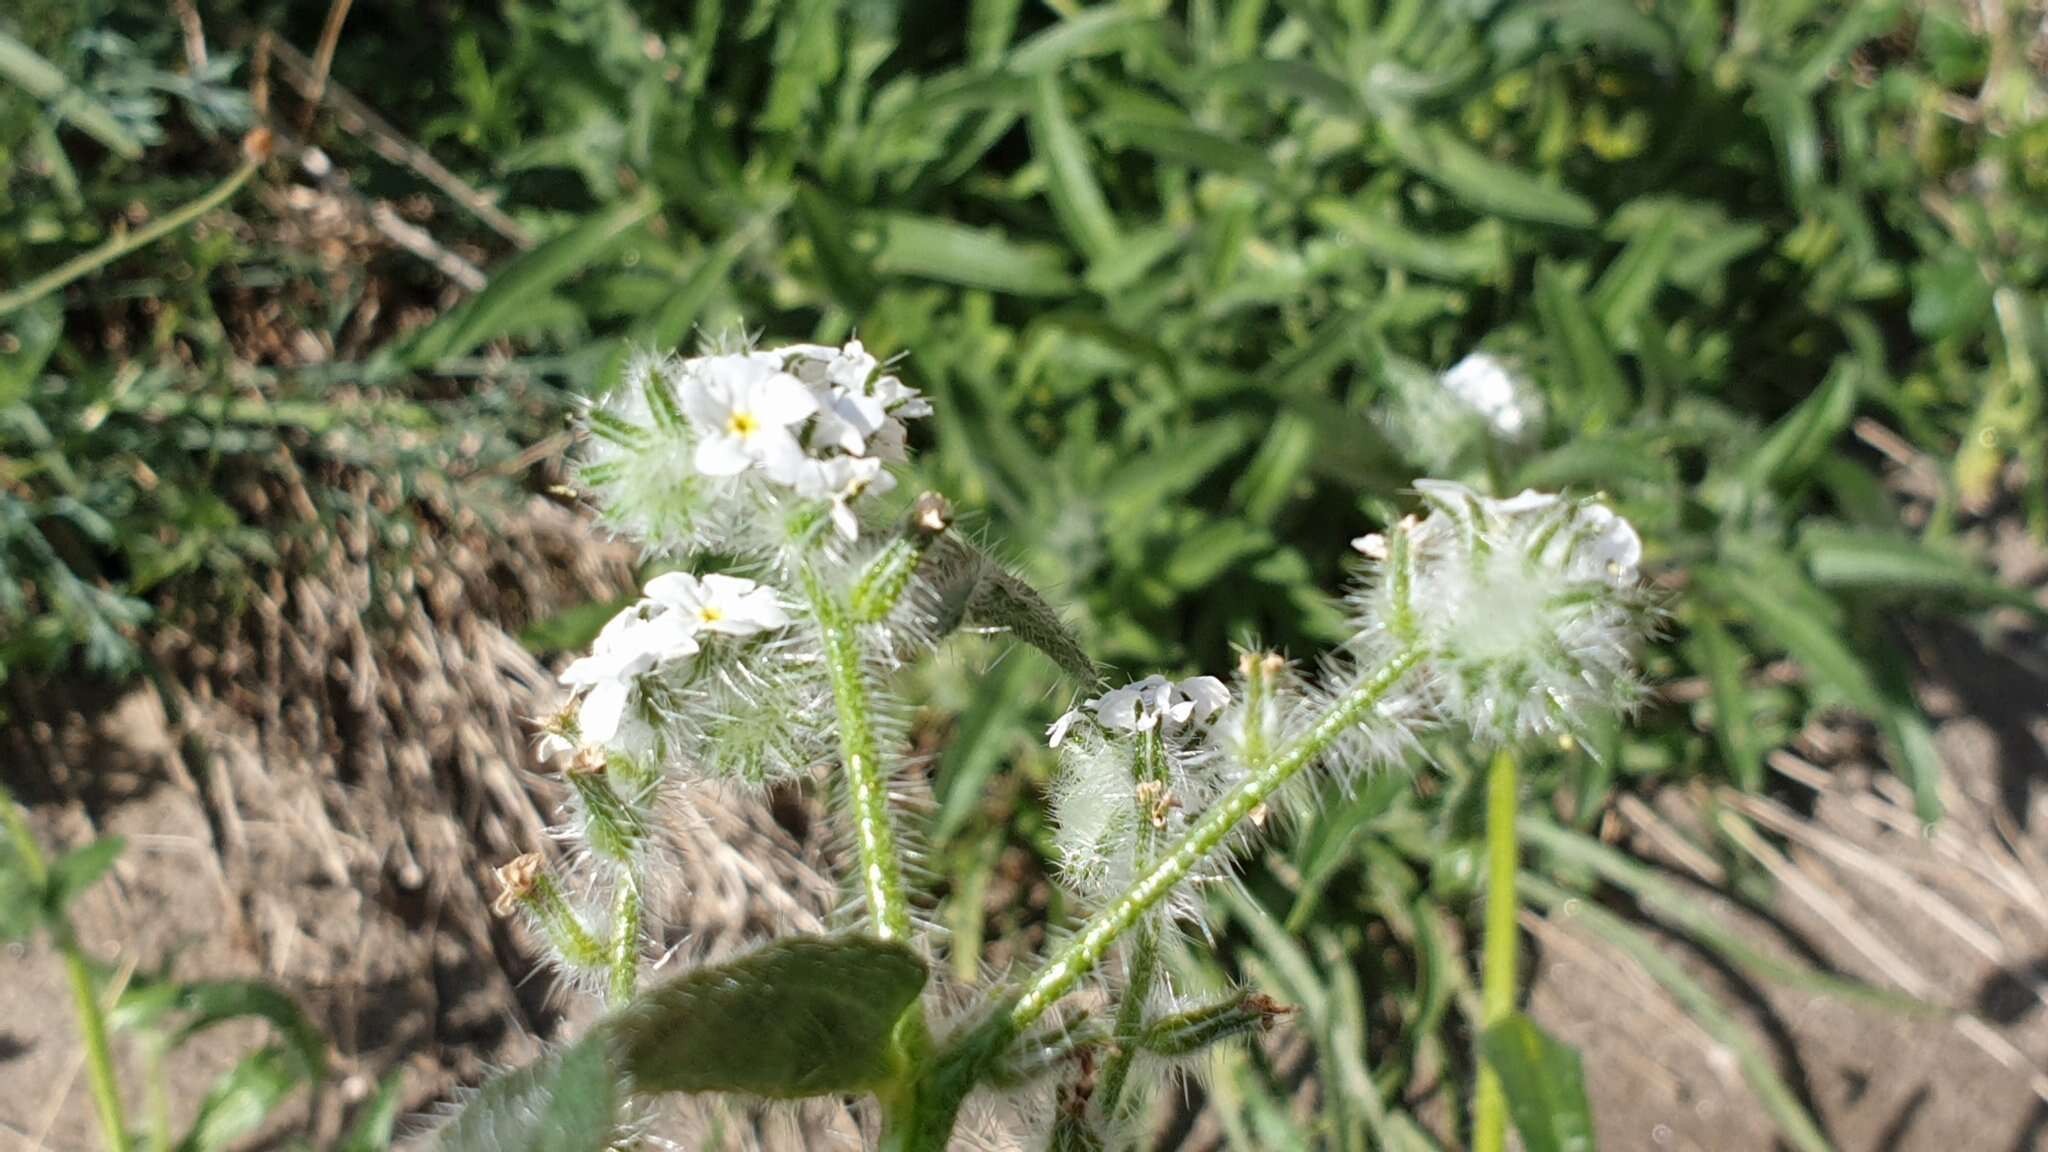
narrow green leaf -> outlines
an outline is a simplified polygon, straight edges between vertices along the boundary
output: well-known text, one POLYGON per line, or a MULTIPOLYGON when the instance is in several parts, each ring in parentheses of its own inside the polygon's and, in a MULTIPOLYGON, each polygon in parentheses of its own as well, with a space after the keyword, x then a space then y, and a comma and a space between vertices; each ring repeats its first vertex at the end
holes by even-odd
POLYGON ((1499 1076, 1511 1116, 1527 1152, 1592 1152, 1593 1127, 1579 1052, 1549 1036, 1525 1015, 1516 1012, 1485 1029, 1479 1046, 1487 1063, 1499 1076))
POLYGON ((334 1152, 388 1152, 392 1145, 397 1121, 403 1101, 404 1068, 401 1064, 386 1074, 373 1097, 358 1109, 354 1120, 334 1152))
POLYGON ((655 212, 658 202, 649 191, 596 214, 562 234, 494 269, 488 285, 479 293, 416 334, 402 355, 406 364, 424 368, 442 360, 462 356, 514 327, 522 310, 535 306, 562 282, 603 259, 622 236, 655 212))
POLYGON ((867 1092, 892 1077, 891 1037, 900 1018, 923 990, 928 974, 924 962, 901 944, 854 936, 784 938, 738 959, 688 972, 646 992, 624 1008, 606 1025, 615 1038, 622 1067, 638 1092, 733 1092, 778 1099, 867 1092))
POLYGON ((1486 156, 1437 122, 1417 124, 1404 114, 1383 116, 1380 122, 1387 144, 1405 163, 1479 211, 1527 221, 1573 228, 1589 228, 1599 221, 1599 212, 1590 201, 1565 187, 1542 180, 1522 170, 1486 156))
POLYGON ((1047 169, 1047 186, 1055 212, 1078 247, 1093 260, 1113 252, 1118 242, 1118 229, 1094 173, 1086 146, 1066 110, 1064 94, 1055 77, 1047 73, 1037 79, 1029 120, 1034 153, 1047 169))
POLYGON ((1858 401, 1857 373, 1847 362, 1838 364, 1821 386, 1777 422, 1759 449, 1748 456, 1742 474, 1751 490, 1791 485, 1804 478, 1822 454, 1826 453, 1852 420, 1858 401))
POLYGON ((1536 303, 1549 344, 1583 419, 1593 426, 1620 421, 1629 402, 1627 382, 1597 321, 1554 264, 1539 263, 1536 273, 1536 303))
POLYGON ((1497 220, 1484 220, 1461 234, 1432 236, 1405 228, 1392 214, 1373 213, 1347 200, 1323 198, 1310 203, 1310 215, 1333 232, 1357 243, 1369 256, 1386 265, 1456 282, 1486 281, 1504 274, 1507 263, 1505 232, 1497 220))
POLYGON ((1724 626, 1710 613, 1698 612, 1691 618, 1691 635, 1685 648, 1692 665, 1706 677, 1714 710, 1714 737, 1731 778, 1745 791, 1756 792, 1762 784, 1763 759, 1752 733, 1749 695, 1743 680, 1743 667, 1740 650, 1724 626))
POLYGON ((47 912, 54 916, 62 916, 76 898, 99 881, 112 867, 125 847, 125 842, 120 836, 98 839, 65 854, 51 863, 44 900, 47 912))
POLYGON ((1342 79, 1305 61, 1269 59, 1257 59, 1238 62, 1190 76, 1190 85, 1196 88, 1219 88, 1267 93, 1282 93, 1305 99, 1336 115, 1363 121, 1369 114, 1359 94, 1342 79))
POLYGON ((125 159, 134 159, 142 155, 143 145, 110 110, 70 83, 58 68, 23 42, 0 30, 0 76, 51 107, 59 115, 125 159))
POLYGON ((260 1127, 296 1088, 312 1083, 299 1063, 279 1048, 267 1047, 249 1055, 218 1080, 201 1103, 190 1129, 178 1145, 178 1152, 223 1152, 260 1127))
POLYGON ((875 261, 879 272, 914 276, 1020 296, 1064 296, 1073 292, 1077 284, 1069 272, 1064 251, 1053 246, 1019 243, 993 230, 975 229, 933 217, 893 214, 883 218, 883 243, 875 261))
POLYGON ((935 843, 943 843, 963 829, 982 802, 985 785, 1002 765, 1004 755, 1024 718, 1029 694, 1021 691, 1031 672, 1027 665, 1017 660, 1001 660, 980 675, 970 702, 961 712, 958 729, 941 754, 933 788, 937 811, 931 834, 935 843))
POLYGON ((1819 597, 1820 593, 1805 584, 1783 585, 1784 572, 1775 572, 1770 583, 1741 568, 1703 567, 1695 573, 1701 590, 1718 602, 1748 615, 1764 642, 1781 647, 1804 666, 1819 685, 1831 691, 1850 706, 1874 716, 1883 710, 1883 699, 1867 667, 1843 641, 1828 619, 1803 609, 1801 601, 1819 597))
POLYGON ((1941 596, 1969 602, 2009 605, 2043 618, 2048 612, 2027 590, 2006 585, 1975 559, 1942 546, 1894 533, 1855 529, 1822 523, 1805 526, 1800 533, 1800 547, 1814 581, 1822 587, 1914 596, 1941 596))

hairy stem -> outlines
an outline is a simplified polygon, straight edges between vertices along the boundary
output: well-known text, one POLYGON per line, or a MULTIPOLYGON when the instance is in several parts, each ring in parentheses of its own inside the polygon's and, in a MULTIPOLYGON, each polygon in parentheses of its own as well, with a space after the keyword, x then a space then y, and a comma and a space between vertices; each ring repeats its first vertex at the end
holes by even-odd
MULTIPOLYGON (((1104 1116, 1114 1119, 1120 1112, 1123 1094, 1146 1025, 1145 1009, 1155 982, 1160 961, 1157 917, 1145 917, 1133 927, 1126 959, 1126 979, 1113 1030, 1115 1045, 1099 1081, 1098 1095, 1104 1116)), ((1156 728, 1141 739, 1136 775, 1139 791, 1136 797, 1138 830, 1133 867, 1148 868, 1157 858, 1160 820, 1155 819, 1167 801, 1162 791, 1169 780, 1164 744, 1156 728)))
MULTIPOLYGON (((54 945, 61 954, 81 1033, 91 1093, 107 1152, 129 1152, 130 1142, 113 1063, 104 1014, 87 959, 62 909, 55 910, 48 924, 54 945)), ((0 791, 0 815, 33 887, 41 890, 49 881, 49 868, 19 807, 5 791, 0 791)))
POLYGON ((1110 946, 1165 900, 1173 888, 1283 785, 1327 750, 1346 731, 1363 719, 1420 660, 1422 653, 1412 648, 1400 653, 1341 697, 1316 723, 1262 764, 1252 765, 1250 774, 1208 810, 1121 896, 1097 914, 1029 982, 1010 1010, 1007 1023, 1013 1034, 1033 1024, 1099 962, 1110 946))
MULTIPOLYGON (((1482 1027, 1492 1027, 1514 1012, 1517 992, 1518 905, 1515 882, 1520 857, 1516 827, 1519 802, 1518 766, 1512 753, 1504 749, 1495 754, 1489 771, 1487 809, 1487 880, 1482 961, 1482 1027)), ((1503 1087, 1496 1072, 1482 1060, 1474 1105, 1473 1152, 1506 1152, 1507 1110, 1503 1087)))
POLYGON ((805 589, 821 633, 837 714, 841 754, 854 822, 862 886, 873 931, 882 940, 907 940, 912 933, 900 857, 888 806, 887 783, 874 730, 872 706, 862 662, 860 637, 845 605, 813 571, 804 572, 805 589))

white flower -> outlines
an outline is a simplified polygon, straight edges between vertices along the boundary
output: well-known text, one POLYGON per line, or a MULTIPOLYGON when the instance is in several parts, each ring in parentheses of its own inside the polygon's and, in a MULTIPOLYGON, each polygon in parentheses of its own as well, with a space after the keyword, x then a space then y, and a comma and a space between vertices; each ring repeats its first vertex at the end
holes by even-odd
POLYGON ((871 457, 835 456, 824 460, 804 461, 796 472, 794 486, 798 495, 808 499, 831 501, 830 518, 838 534, 850 541, 859 538, 859 521, 850 504, 866 492, 885 493, 895 488, 895 478, 884 469, 881 459, 871 457))
MULTIPOLYGON (((1190 725, 1203 725, 1229 702, 1229 689, 1215 676, 1199 676, 1175 683, 1155 674, 1087 701, 1082 706, 1094 712, 1098 724, 1107 729, 1137 732, 1159 730, 1168 734, 1190 725)), ((1062 715, 1048 730, 1048 745, 1057 748, 1083 714, 1079 708, 1062 715)))
POLYGON ((818 410, 817 399, 794 377, 780 369, 774 356, 724 355, 690 361, 679 402, 698 435, 694 461, 698 472, 713 476, 736 475, 759 463, 775 478, 782 479, 792 474, 804 455, 791 429, 818 410))
POLYGON ((579 736, 587 742, 605 744, 615 739, 640 677, 697 653, 696 629, 681 615, 657 609, 651 613, 645 600, 616 615, 596 637, 590 654, 570 664, 560 677, 561 684, 583 691, 576 718, 579 736))
POLYGON ((1640 581, 1641 542, 1631 525, 1599 501, 1526 491, 1506 499, 1488 498, 1454 482, 1420 481, 1416 487, 1432 510, 1424 519, 1407 518, 1393 530, 1395 539, 1380 544, 1382 575, 1365 597, 1362 641, 1370 649, 1420 648, 1429 667, 1441 715, 1462 722, 1482 741, 1504 743, 1575 732, 1595 715, 1625 710, 1640 693, 1633 655, 1654 616, 1640 581))
POLYGON ((747 579, 712 573, 701 578, 686 572, 670 572, 654 578, 645 586, 646 597, 686 623, 693 630, 745 636, 786 626, 790 620, 774 589, 747 579))
POLYGON ((895 376, 875 376, 879 363, 857 339, 838 349, 814 345, 799 345, 781 350, 788 370, 811 388, 819 406, 811 443, 815 447, 835 448, 848 455, 893 458, 892 451, 899 454, 904 433, 898 418, 930 415, 930 404, 895 376))
POLYGON ((1522 440, 1542 418, 1541 400, 1532 387, 1500 359, 1483 352, 1475 352, 1464 358, 1438 378, 1441 386, 1483 419, 1495 436, 1510 443, 1522 440))

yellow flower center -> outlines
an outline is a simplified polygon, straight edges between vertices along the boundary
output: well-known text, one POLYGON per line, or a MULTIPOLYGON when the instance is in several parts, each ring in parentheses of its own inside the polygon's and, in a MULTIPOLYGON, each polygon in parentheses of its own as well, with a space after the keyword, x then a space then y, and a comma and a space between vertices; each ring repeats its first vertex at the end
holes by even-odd
POLYGON ((700 608, 698 614, 701 622, 707 624, 716 622, 724 618, 724 613, 716 607, 706 606, 700 608))
POLYGON ((759 429, 759 423, 750 413, 736 412, 729 417, 728 424, 728 430, 731 435, 742 438, 747 438, 759 429))

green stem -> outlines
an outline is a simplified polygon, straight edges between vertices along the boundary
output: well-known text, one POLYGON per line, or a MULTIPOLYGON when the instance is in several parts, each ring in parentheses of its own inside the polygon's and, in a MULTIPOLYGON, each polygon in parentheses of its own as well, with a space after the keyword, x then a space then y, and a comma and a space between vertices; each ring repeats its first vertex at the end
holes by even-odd
MULTIPOLYGON (((130 1145, 103 1012, 85 954, 61 909, 53 911, 48 925, 53 943, 62 956, 83 1040, 89 1083, 99 1122, 108 1152, 128 1152, 130 1145)), ((48 884, 48 866, 32 836, 25 817, 11 796, 0 790, 0 813, 32 886, 40 890, 48 884)))
POLYGON ((0 316, 8 315, 63 287, 75 279, 90 273, 181 228, 225 203, 248 182, 258 169, 258 163, 252 160, 245 162, 219 184, 200 197, 160 217, 134 232, 121 234, 15 289, 0 295, 0 316))
MULTIPOLYGON (((1517 760, 1509 750, 1496 752, 1489 772, 1487 810, 1487 876, 1482 963, 1482 1027, 1492 1027, 1512 1014, 1516 1008, 1517 986, 1518 905, 1515 882, 1520 858, 1516 825, 1519 803, 1517 760)), ((1482 1059, 1474 1108, 1473 1152, 1506 1152, 1507 1112, 1504 1090, 1497 1074, 1482 1059)))
POLYGON ((614 1007, 631 999, 636 990, 639 971, 641 912, 640 894, 638 880, 629 869, 621 868, 620 885, 615 901, 610 948, 611 981, 610 1002, 614 1007))
POLYGON ((1249 775, 1195 821, 1184 835, 1119 898, 1095 915, 1028 983, 1010 1011, 1006 1025, 1012 1035, 1030 1026, 1074 987, 1081 977, 1094 968, 1112 944, 1167 898, 1174 887, 1224 842, 1240 823, 1375 707, 1421 659, 1422 652, 1408 648, 1347 692, 1316 724, 1267 761, 1253 766, 1249 775))
MULTIPOLYGON (((1115 1045, 1099 1081, 1098 1095, 1104 1116, 1115 1119, 1122 1105, 1123 1094, 1145 1026, 1145 1009, 1155 982, 1160 962, 1157 917, 1145 917, 1134 926, 1126 960, 1126 979, 1113 1030, 1115 1045)), ((1155 806, 1165 802, 1164 796, 1146 795, 1145 784, 1164 789, 1169 779, 1164 745, 1156 728, 1141 738, 1135 778, 1141 789, 1135 799, 1138 832, 1134 855, 1134 868, 1149 867, 1157 857, 1159 839, 1155 806)))
POLYGON ((841 753, 853 814, 862 885, 874 933, 883 940, 909 940, 911 924, 900 859, 888 805, 888 787, 879 752, 858 632, 844 603, 827 588, 815 572, 806 570, 803 582, 820 630, 837 712, 841 753))

